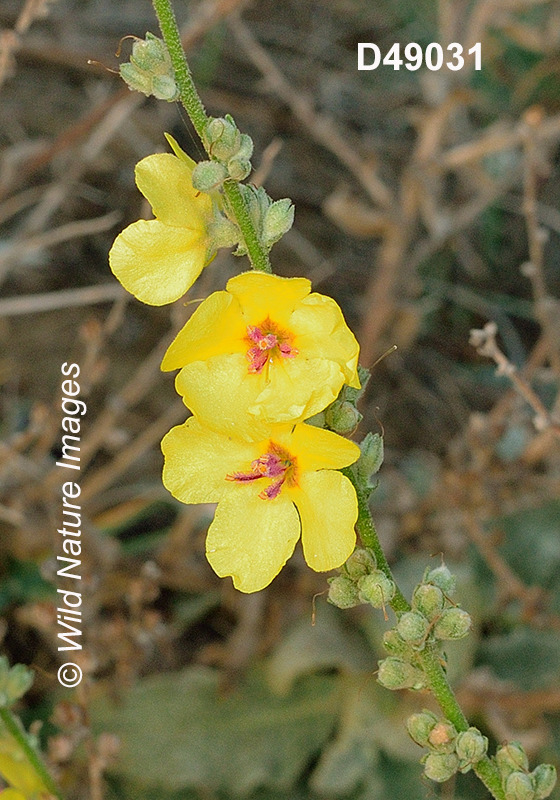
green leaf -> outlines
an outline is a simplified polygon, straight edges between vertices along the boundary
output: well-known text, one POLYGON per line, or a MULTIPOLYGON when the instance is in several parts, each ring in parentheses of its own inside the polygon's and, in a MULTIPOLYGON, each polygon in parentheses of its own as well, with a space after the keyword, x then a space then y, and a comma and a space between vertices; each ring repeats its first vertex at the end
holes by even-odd
POLYGON ((482 644, 480 651, 481 658, 488 663, 500 679, 514 681, 520 688, 528 690, 551 685, 560 678, 560 640, 556 632, 535 630, 528 627, 521 627, 508 634, 493 636, 482 644))
POLYGON ((510 516, 497 520, 495 524, 505 533, 505 540, 498 550, 519 577, 528 585, 538 584, 547 589, 553 589, 557 586, 560 575, 560 538, 558 534, 560 527, 560 501, 553 501, 539 507, 520 511, 510 516))
POLYGON ((381 780, 375 776, 379 750, 379 741, 382 737, 385 722, 376 702, 376 686, 369 687, 364 684, 363 675, 358 678, 346 679, 341 725, 335 740, 325 749, 311 779, 311 787, 319 793, 330 795, 348 794, 365 782, 374 779, 379 791, 384 787, 381 780))
POLYGON ((287 790, 295 783, 311 758, 318 753, 331 731, 338 712, 339 696, 336 678, 332 676, 308 677, 298 682, 289 695, 282 697, 272 694, 258 673, 250 675, 245 688, 226 698, 220 697, 218 689, 219 677, 217 672, 203 667, 193 667, 181 672, 152 676, 139 682, 127 692, 122 705, 115 705, 113 698, 103 698, 93 704, 92 713, 95 728, 117 734, 123 743, 122 753, 115 771, 121 776, 165 791, 191 788, 209 791, 226 790, 238 795, 247 795, 261 786, 287 790))
POLYGON ((349 629, 339 611, 332 607, 322 603, 317 608, 314 626, 309 618, 300 619, 282 640, 272 656, 267 673, 269 683, 276 692, 287 693, 299 676, 320 670, 336 668, 350 672, 371 671, 373 656, 365 640, 357 633, 349 629))

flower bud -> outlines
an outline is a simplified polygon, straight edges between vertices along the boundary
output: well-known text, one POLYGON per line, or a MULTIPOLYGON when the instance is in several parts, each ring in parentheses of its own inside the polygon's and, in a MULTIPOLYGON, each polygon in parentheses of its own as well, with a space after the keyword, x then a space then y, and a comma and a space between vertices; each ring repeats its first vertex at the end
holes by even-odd
POLYGON ((444 595, 441 589, 435 585, 430 583, 421 583, 415 587, 412 599, 412 608, 425 616, 430 621, 439 615, 443 610, 445 603, 444 595))
MULTIPOLYGON (((348 385, 344 387, 345 395, 345 399, 346 399, 354 404, 361 398, 371 377, 370 370, 358 364, 357 370, 360 383, 360 388, 348 386, 348 385)), ((373 436, 375 434, 369 434, 373 436)))
POLYGON ((451 608, 444 611, 434 626, 434 634, 437 639, 448 640, 454 640, 464 638, 470 632, 472 625, 472 621, 470 615, 462 609, 458 608, 451 608))
POLYGON ((224 166, 216 161, 203 161, 198 163, 193 170, 191 179, 193 187, 197 190, 203 192, 208 192, 219 186, 227 177, 227 172, 224 166))
POLYGON ((204 133, 205 144, 212 157, 221 161, 227 161, 237 154, 241 146, 242 140, 241 135, 233 119, 229 114, 224 118, 213 118, 209 120, 204 133))
POLYGON ((152 93, 152 76, 140 70, 132 63, 127 62, 119 65, 119 73, 121 77, 127 84, 131 90, 140 92, 149 97, 152 93))
POLYGON ((322 411, 305 420, 305 424, 312 425, 319 428, 324 428, 326 424, 325 413, 326 412, 322 411))
POLYGON ((373 553, 363 548, 357 548, 350 556, 344 564, 344 569, 350 578, 355 581, 376 569, 376 560, 373 553))
POLYGON ((227 172, 230 178, 237 181, 242 181, 250 174, 252 167, 250 160, 240 159, 236 157, 231 159, 227 163, 227 172))
POLYGON ((266 246, 270 247, 282 237, 286 233, 290 230, 293 224, 295 209, 289 198, 285 198, 274 202, 269 206, 265 213, 263 223, 263 236, 266 246))
POLYGON ((426 683, 425 677, 423 672, 409 663, 393 657, 389 657, 380 661, 377 679, 380 684, 386 688, 392 690, 397 690, 407 688, 416 689, 420 689, 424 687, 426 683))
POLYGON ((383 438, 378 433, 374 434, 369 431, 360 444, 361 455, 355 465, 355 468, 359 482, 365 487, 370 488, 370 479, 380 469, 384 456, 383 438))
POLYGON ((544 798, 548 797, 554 788, 557 778, 556 770, 554 766, 549 764, 540 764, 535 768, 531 774, 535 791, 535 800, 544 800, 544 798))
POLYGON ((163 75, 159 76, 154 76, 152 80, 151 94, 157 99, 169 102, 173 102, 179 99, 179 91, 174 79, 174 78, 168 75, 163 75))
POLYGON ((235 157, 246 160, 250 160, 253 154, 254 145, 252 138, 248 134, 242 133, 240 136, 240 145, 235 157))
POLYGON ((0 657, 0 707, 8 707, 25 694, 33 682, 34 675, 32 671, 22 664, 17 664, 10 668, 9 663, 6 657, 0 657))
POLYGON ((399 656, 408 661, 413 655, 413 651, 410 645, 403 641, 395 629, 392 629, 385 632, 383 636, 383 645, 386 651, 391 655, 399 656))
POLYGON ((424 582, 431 583, 440 588, 446 596, 450 596, 454 593, 456 586, 456 578, 444 564, 429 571, 425 577, 424 582))
POLYGON ((532 778, 525 772, 516 771, 511 773, 505 781, 504 788, 506 800, 535 800, 535 790, 533 786, 532 778))
POLYGON ((414 645, 418 645, 424 642, 429 630, 429 622, 422 614, 416 611, 410 611, 402 614, 399 619, 396 628, 397 632, 405 642, 414 645))
POLYGON ((528 771, 529 765, 527 756, 521 744, 517 742, 511 742, 498 748, 495 757, 499 770, 503 777, 507 777, 511 772, 518 771, 528 771))
POLYGON ((435 782, 442 783, 449 779, 458 771, 459 761, 455 753, 429 753, 425 759, 424 764, 424 772, 427 777, 435 782))
POLYGON ((329 586, 328 601, 339 608, 344 609, 355 607, 363 602, 360 598, 357 586, 351 579, 341 575, 328 579, 329 586))
POLYGON ((121 76, 131 89, 142 92, 146 95, 173 102, 181 96, 175 80, 174 70, 166 47, 163 41, 148 32, 145 40, 135 39, 133 46, 130 61, 120 65, 119 70, 121 76))
POLYGON ((348 434, 353 432, 363 417, 359 411, 350 403, 346 401, 341 402, 337 400, 332 403, 326 410, 326 420, 329 427, 334 431, 342 435, 348 434))
POLYGON ((237 226, 231 221, 221 214, 217 214, 214 221, 207 226, 208 239, 210 240, 210 246, 213 251, 223 247, 231 247, 238 243, 240 238, 240 232, 237 226))
POLYGON ((488 745, 488 739, 480 733, 478 729, 474 727, 470 727, 467 731, 458 734, 455 749, 460 760, 465 763, 461 766, 468 764, 474 764, 481 760, 487 751, 488 745))
POLYGON ((15 664, 9 671, 6 683, 3 688, 8 696, 10 704, 21 698, 25 694, 32 684, 34 679, 34 672, 22 664, 15 664))
POLYGON ((359 593, 360 599, 364 602, 369 603, 376 608, 381 608, 391 601, 394 596, 396 589, 394 582, 390 579, 380 570, 374 570, 373 572, 361 578, 358 583, 359 593))
POLYGON ((455 744, 457 732, 454 726, 450 721, 444 719, 437 722, 430 732, 428 738, 428 745, 440 753, 451 753, 455 751, 455 744))
POLYGON ((168 71, 171 66, 171 61, 165 43, 160 39, 147 31, 145 40, 139 39, 134 40, 130 61, 141 70, 149 73, 161 75, 168 71))
POLYGON ((438 721, 438 717, 427 709, 411 715, 406 722, 406 727, 409 734, 413 740, 419 745, 423 747, 428 747, 428 736, 438 721))

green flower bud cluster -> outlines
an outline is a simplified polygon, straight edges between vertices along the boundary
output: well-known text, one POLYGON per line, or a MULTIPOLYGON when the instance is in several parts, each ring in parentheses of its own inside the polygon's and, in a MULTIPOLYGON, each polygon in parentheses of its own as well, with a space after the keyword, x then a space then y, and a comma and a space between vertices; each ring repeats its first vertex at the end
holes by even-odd
POLYGON ((159 99, 173 102, 179 99, 179 90, 176 84, 174 72, 169 54, 163 41, 147 31, 145 40, 135 38, 129 62, 119 65, 119 73, 131 90, 138 91, 148 96, 153 96, 159 99))
POLYGON ((6 708, 10 706, 26 693, 33 681, 33 672, 25 666, 21 664, 17 664, 10 668, 8 660, 3 655, 0 659, 0 707, 6 708))
POLYGON ((193 185, 198 191, 209 192, 218 187, 227 179, 242 181, 250 174, 252 168, 250 160, 253 152, 253 143, 250 136, 239 131, 231 115, 227 115, 223 118, 210 118, 203 133, 203 143, 212 160, 199 162, 193 172, 192 179, 193 185))
MULTIPOLYGON (((419 655, 419 648, 404 640, 396 627, 385 632, 383 638, 383 645, 390 657, 380 661, 377 679, 379 683, 388 689, 395 690, 408 688, 418 690, 425 688, 427 684, 427 680, 423 671, 419 655)), ((416 622, 413 618, 405 618, 404 627, 406 633, 409 626, 411 633, 418 633, 414 630, 416 622)))
POLYGON ((422 759, 426 776, 436 782, 443 782, 447 780, 458 771, 466 773, 487 754, 488 740, 478 729, 471 727, 466 731, 458 733, 453 724, 447 719, 439 719, 430 711, 424 710, 412 715, 407 721, 406 726, 410 736, 418 744, 423 747, 427 747, 429 751, 422 759))
POLYGON ((507 800, 542 800, 550 795, 556 783, 557 776, 555 766, 548 764, 540 764, 531 773, 527 756, 521 744, 514 741, 498 748, 495 758, 502 780, 502 786, 507 800))
POLYGON ((384 572, 378 569, 374 554, 370 551, 363 548, 357 548, 342 567, 338 576, 329 579, 329 590, 328 601, 340 608, 349 608, 363 604, 369 604, 377 608, 384 608, 393 598, 397 589, 394 582, 386 576, 384 572))
POLYGON ((415 587, 412 598, 412 610, 400 614, 395 630, 397 636, 403 643, 406 648, 418 651, 424 649, 426 642, 437 640, 452 640, 462 638, 468 634, 472 625, 471 617, 466 611, 451 603, 448 593, 454 590, 455 578, 443 564, 435 570, 427 571, 422 582, 415 587))
MULTIPOLYGON (((433 643, 448 640, 459 639, 467 635, 471 627, 471 619, 467 612, 452 604, 449 595, 455 588, 455 578, 443 564, 435 570, 427 570, 421 583, 417 585, 413 593, 411 610, 400 614, 395 627, 384 635, 383 644, 390 657, 379 663, 378 681, 387 688, 393 689, 410 688, 421 688, 427 683, 422 671, 420 654, 428 642, 433 643), (402 665, 408 665, 408 670, 402 665)), ((444 761, 449 765, 450 759, 444 761)))
POLYGON ((204 144, 211 158, 221 162, 226 168, 229 176, 235 180, 242 180, 248 176, 252 168, 250 161, 253 151, 253 143, 250 136, 239 131, 231 115, 226 114, 225 118, 210 118, 204 132, 204 144))
MULTIPOLYGON (((294 207, 289 197, 274 201, 269 197, 263 187, 255 187, 250 185, 240 184, 239 188, 244 196, 245 201, 255 229, 260 240, 267 251, 292 227, 294 216, 294 207)), ((247 254, 247 249, 242 241, 233 255, 239 256, 247 254)))

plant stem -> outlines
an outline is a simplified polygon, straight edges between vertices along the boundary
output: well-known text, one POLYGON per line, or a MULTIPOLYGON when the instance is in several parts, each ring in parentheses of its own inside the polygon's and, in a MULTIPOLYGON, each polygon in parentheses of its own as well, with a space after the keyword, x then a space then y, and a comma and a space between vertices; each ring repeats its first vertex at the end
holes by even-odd
MULTIPOLYGON (((449 683, 441 662, 439 648, 435 643, 427 644, 421 654, 422 666, 429 683, 430 689, 441 708, 445 717, 450 720, 459 732, 466 731, 470 726, 459 704, 449 683)), ((410 610, 410 605, 398 587, 381 546, 373 521, 369 507, 369 494, 360 488, 351 468, 345 468, 341 470, 352 482, 356 491, 358 502, 358 516, 356 527, 363 544, 374 552, 378 566, 397 586, 395 595, 390 605, 394 612, 398 615, 410 610)), ((486 755, 474 767, 474 771, 496 800, 506 800, 497 766, 486 755)))
POLYGON ((195 86, 182 44, 179 30, 173 8, 170 0, 152 0, 155 12, 158 18, 164 41, 170 56, 174 71, 176 83, 179 89, 181 101, 186 110, 197 133, 202 140, 208 118, 201 100, 195 86))
POLYGON ((224 192, 241 230, 253 269, 268 273, 272 272, 268 254, 261 244, 251 219, 249 212, 238 183, 233 180, 226 180, 223 186, 224 192))
MULTIPOLYGON (((356 528, 364 546, 372 550, 375 555, 378 567, 396 585, 393 575, 382 548, 375 528, 369 507, 369 496, 359 486, 350 467, 341 470, 344 475, 351 481, 356 491, 358 502, 358 518, 356 524, 356 528)), ((396 614, 401 614, 411 609, 410 605, 400 590, 397 585, 395 596, 389 604, 396 614)))
POLYGON ((17 719, 16 719, 8 708, 0 708, 0 718, 11 736, 17 743, 19 747, 25 754, 28 761, 33 767, 50 794, 61 800, 61 795, 56 787, 52 778, 39 756, 29 742, 17 719))
MULTIPOLYGON (((208 120, 204 106, 195 86, 182 44, 180 34, 171 0, 152 0, 155 12, 158 18, 163 38, 170 56, 181 101, 204 147, 204 134, 208 120)), ((253 269, 271 273, 271 269, 268 254, 260 240, 237 182, 233 180, 225 180, 224 185, 224 193, 235 215, 236 220, 243 237, 253 269)))
POLYGON ((448 682, 445 672, 441 663, 439 649, 435 643, 428 643, 420 654, 423 668, 428 679, 431 690, 443 711, 445 717, 453 723, 458 732, 462 732, 468 730, 469 724, 448 682))

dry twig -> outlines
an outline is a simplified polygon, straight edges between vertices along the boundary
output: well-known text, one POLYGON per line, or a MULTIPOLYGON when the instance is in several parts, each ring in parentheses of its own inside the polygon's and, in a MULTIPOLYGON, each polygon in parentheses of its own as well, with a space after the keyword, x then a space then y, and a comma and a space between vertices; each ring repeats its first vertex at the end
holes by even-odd
POLYGON ((483 329, 472 329, 470 342, 477 350, 479 354, 493 359, 497 365, 497 373, 508 377, 512 384, 531 407, 535 413, 533 422, 536 429, 540 431, 549 428, 560 437, 560 424, 553 418, 534 391, 518 372, 515 366, 507 358, 497 345, 496 338, 498 329, 495 322, 488 322, 483 329))

